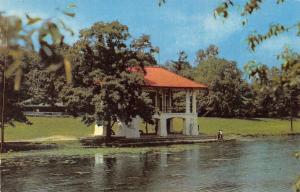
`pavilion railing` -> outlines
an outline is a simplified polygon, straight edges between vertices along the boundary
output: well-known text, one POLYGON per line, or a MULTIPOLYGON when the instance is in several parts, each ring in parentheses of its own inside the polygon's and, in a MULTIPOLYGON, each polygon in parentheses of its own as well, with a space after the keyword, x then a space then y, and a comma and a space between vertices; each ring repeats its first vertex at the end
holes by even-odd
POLYGON ((157 110, 164 113, 184 113, 185 111, 185 107, 179 106, 171 106, 173 107, 167 106, 169 107, 165 106, 167 107, 160 109, 157 110))

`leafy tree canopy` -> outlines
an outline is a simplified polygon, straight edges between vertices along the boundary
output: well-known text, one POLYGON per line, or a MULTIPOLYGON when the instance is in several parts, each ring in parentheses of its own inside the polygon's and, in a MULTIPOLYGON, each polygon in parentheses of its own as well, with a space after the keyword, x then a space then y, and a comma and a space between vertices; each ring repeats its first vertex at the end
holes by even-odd
POLYGON ((198 65, 196 66, 194 79, 199 82, 204 83, 208 85, 208 93, 201 93, 199 97, 199 108, 202 112, 208 115, 225 117, 240 116, 242 115, 240 110, 243 103, 243 95, 242 93, 245 88, 245 83, 242 79, 242 75, 235 62, 222 59, 218 57, 218 49, 215 45, 210 45, 206 50, 202 50, 198 51, 197 58, 198 65))
POLYGON ((130 39, 130 35, 128 31, 128 27, 115 21, 110 23, 97 22, 89 28, 85 29, 80 32, 80 39, 70 50, 73 65, 73 84, 64 88, 61 95, 62 99, 70 108, 75 116, 78 111, 85 112, 84 122, 89 124, 93 122, 104 125, 107 129, 107 136, 110 137, 112 124, 118 119, 128 124, 134 117, 139 116, 147 122, 151 122, 151 118, 154 110, 150 104, 151 102, 146 93, 142 91, 143 81, 144 66, 157 64, 153 55, 159 50, 153 47, 148 36, 144 35, 140 38, 134 39, 129 43, 130 39))

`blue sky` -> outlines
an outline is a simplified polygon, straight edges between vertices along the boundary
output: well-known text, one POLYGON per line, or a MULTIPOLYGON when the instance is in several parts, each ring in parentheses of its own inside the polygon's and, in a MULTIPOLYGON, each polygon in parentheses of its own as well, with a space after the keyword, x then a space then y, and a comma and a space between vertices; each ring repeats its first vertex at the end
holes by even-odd
MULTIPOLYGON (((193 64, 197 50, 206 48, 209 44, 214 44, 219 47, 221 56, 229 60, 236 60, 241 70, 246 62, 250 60, 255 60, 270 66, 279 65, 279 61, 276 60, 276 55, 282 50, 284 46, 288 46, 296 51, 300 51, 300 37, 295 36, 296 30, 292 31, 271 39, 260 45, 254 53, 249 51, 246 40, 249 33, 255 30, 260 33, 265 33, 271 23, 280 23, 291 25, 300 20, 300 0, 286 0, 287 2, 281 5, 276 5, 276 0, 266 0, 261 10, 249 17, 249 24, 245 27, 241 26, 242 19, 234 9, 229 18, 225 21, 213 18, 213 10, 222 0, 167 0, 167 4, 161 7, 158 6, 158 0, 48 0, 0 0, 0 10, 4 11, 8 14, 14 14, 24 17, 25 12, 32 16, 39 16, 43 18, 62 18, 76 33, 75 37, 70 37, 66 39, 68 43, 72 43, 78 39, 78 31, 89 26, 98 21, 110 22, 116 20, 128 26, 133 37, 137 37, 143 34, 147 34, 151 36, 152 43, 160 48, 160 53, 157 57, 158 61, 163 64, 167 61, 177 59, 179 50, 185 50, 189 56, 189 59, 193 64), (62 15, 56 8, 64 9, 70 3, 74 3, 78 6, 75 8, 76 16, 74 19, 62 15)), ((243 5, 244 0, 237 0, 237 2, 243 5)))

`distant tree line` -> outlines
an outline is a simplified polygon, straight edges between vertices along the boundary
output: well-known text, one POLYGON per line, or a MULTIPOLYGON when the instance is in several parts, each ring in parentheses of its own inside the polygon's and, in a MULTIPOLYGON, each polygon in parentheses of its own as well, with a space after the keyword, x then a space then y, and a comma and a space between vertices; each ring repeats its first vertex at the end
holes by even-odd
MULTIPOLYGON (((168 62, 167 67, 175 72, 188 78, 208 85, 208 90, 200 92, 198 96, 198 111, 201 116, 232 117, 284 117, 297 116, 299 111, 299 92, 300 88, 299 77, 297 73, 297 67, 299 67, 300 55, 287 49, 278 57, 285 63, 287 56, 289 60, 294 60, 289 64, 294 66, 287 71, 282 68, 275 67, 269 68, 265 65, 257 64, 253 61, 248 63, 245 67, 244 73, 238 68, 236 62, 220 58, 219 53, 219 49, 215 45, 211 45, 205 50, 199 50, 197 53, 194 66, 190 64, 184 51, 181 51, 177 60, 168 62)), ((180 100, 184 103, 183 94, 180 100)))
MULTIPOLYGON (((265 65, 250 62, 245 67, 244 72, 237 67, 237 63, 220 57, 218 47, 211 45, 207 49, 198 51, 193 66, 188 60, 187 54, 183 51, 179 52, 178 60, 168 62, 162 66, 167 68, 178 74, 201 83, 207 84, 209 89, 200 91, 197 98, 198 104, 197 110, 200 116, 229 117, 245 118, 258 117, 276 117, 283 118, 292 116, 297 118, 299 110, 299 83, 297 83, 298 74, 293 74, 294 70, 284 71, 283 69, 276 67, 269 68, 265 65), (295 80, 294 84, 288 86, 283 83, 283 79, 295 80)), ((117 25, 124 26, 118 23, 97 23, 91 28, 82 31, 82 36, 80 40, 72 46, 64 45, 56 49, 69 55, 72 59, 73 67, 73 81, 72 85, 66 83, 63 69, 49 73, 34 67, 25 74, 25 80, 24 89, 28 89, 27 98, 30 98, 37 103, 44 103, 55 105, 55 103, 62 102, 67 106, 70 113, 76 116, 79 111, 85 113, 84 121, 89 124, 96 121, 95 111, 95 105, 96 93, 100 90, 99 85, 104 83, 103 79, 110 77, 107 83, 114 83, 119 77, 121 82, 127 79, 126 85, 117 84, 121 88, 113 87, 117 85, 110 85, 109 90, 116 89, 116 94, 110 93, 113 97, 106 97, 112 99, 115 97, 118 99, 123 93, 125 88, 121 86, 131 86, 129 80, 131 76, 125 77, 120 76, 125 67, 122 69, 113 63, 109 65, 106 63, 127 60, 135 63, 138 59, 140 64, 144 66, 153 65, 157 65, 153 53, 158 51, 157 48, 153 47, 148 36, 143 36, 139 39, 133 40, 130 46, 132 53, 129 52, 123 55, 115 56, 118 61, 110 61, 113 52, 104 53, 100 58, 93 49, 98 49, 91 38, 89 43, 83 35, 96 26, 100 25, 105 28, 117 25), (98 70, 107 70, 104 74, 98 70), (94 83, 99 80, 99 84, 94 83)), ((178 107, 185 107, 185 97, 184 92, 179 92, 174 95, 174 104, 178 107)), ((287 49, 279 57, 284 62, 284 57, 293 57, 296 63, 299 61, 299 54, 295 53, 287 49)), ((38 62, 39 59, 37 54, 31 53, 31 61, 38 62)), ((116 111, 121 110, 116 106, 116 111)), ((107 101, 113 104, 114 101, 107 101)), ((105 31, 102 33, 110 33, 105 31)), ((144 99, 148 97, 144 95, 144 99)))
MULTIPOLYGON (((71 46, 63 44, 55 48, 59 54, 68 55, 73 65, 72 70, 73 79, 71 84, 67 84, 64 68, 52 71, 44 70, 40 64, 40 55, 33 51, 26 53, 22 60, 24 73, 23 80, 24 84, 18 94, 10 93, 10 100, 15 100, 14 104, 19 107, 8 108, 7 112, 20 108, 22 101, 30 99, 36 104, 45 103, 53 106, 57 103, 64 103, 70 113, 75 116, 84 113, 84 122, 89 124, 95 122, 100 115, 95 116, 97 103, 106 98, 108 102, 120 105, 120 101, 109 101, 109 99, 123 99, 127 105, 142 96, 144 102, 147 96, 134 93, 135 98, 124 98, 125 87, 137 87, 143 80, 138 80, 128 75, 126 69, 132 66, 136 66, 136 62, 141 66, 157 65, 153 54, 159 50, 152 46, 148 35, 134 40, 125 52, 118 52, 115 46, 124 49, 127 45, 120 43, 120 37, 126 39, 128 34, 121 35, 125 29, 117 29, 116 34, 110 34, 111 27, 127 27, 118 23, 98 23, 90 28, 82 30, 80 40, 71 46), (96 27, 101 27, 101 35, 115 35, 112 45, 94 39, 96 27), (109 93, 110 96, 97 98, 97 94, 105 90, 104 95, 115 88, 115 93, 109 93), (123 67, 119 64, 124 61, 128 63, 123 67), (131 85, 128 80, 132 78, 135 83, 131 85), (127 73, 122 75, 123 71, 127 73)), ((299 83, 292 86, 284 86, 282 79, 292 79, 292 71, 286 72, 276 67, 269 68, 265 65, 255 64, 256 68, 253 68, 254 62, 245 66, 244 73, 237 67, 237 63, 220 57, 218 47, 211 45, 207 49, 198 51, 193 65, 187 60, 187 55, 184 51, 180 52, 177 60, 168 62, 161 66, 167 68, 182 76, 208 85, 208 89, 200 91, 197 97, 198 103, 197 109, 200 116, 229 117, 282 117, 297 116, 299 111, 299 83), (265 74, 259 74, 256 70, 263 70, 265 74)), ((183 92, 174 93, 174 105, 185 107, 185 96, 183 92)), ((285 50, 285 56, 289 55, 299 60, 299 54, 294 53, 290 50, 285 50)), ((26 120, 22 114, 14 113, 19 115, 11 120, 26 120)), ((12 88, 7 91, 13 92, 13 77, 10 82, 12 88)), ((121 107, 115 106, 115 112, 120 111, 121 107)))

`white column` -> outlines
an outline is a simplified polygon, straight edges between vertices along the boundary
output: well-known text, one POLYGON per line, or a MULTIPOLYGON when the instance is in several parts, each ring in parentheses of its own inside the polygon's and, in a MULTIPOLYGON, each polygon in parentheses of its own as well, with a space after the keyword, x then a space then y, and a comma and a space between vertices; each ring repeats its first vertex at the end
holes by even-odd
POLYGON ((168 136, 167 135, 166 123, 166 119, 164 118, 160 118, 160 120, 158 130, 158 135, 164 137, 168 136))
POLYGON ((155 107, 157 110, 158 106, 158 92, 159 91, 155 90, 155 107))
POLYGON ((170 132, 174 132, 174 118, 173 118, 171 119, 170 120, 170 132))
POLYGON ((190 135, 190 118, 186 117, 184 120, 184 127, 183 134, 186 135, 190 135))
POLYGON ((193 136, 199 135, 198 126, 198 120, 196 115, 195 117, 191 119, 191 135, 195 135, 193 136))
POLYGON ((193 113, 197 113, 196 110, 197 101, 196 100, 196 91, 193 91, 192 96, 192 111, 193 113))
POLYGON ((115 132, 116 136, 123 137, 125 137, 125 133, 127 129, 127 125, 123 122, 119 121, 117 123, 118 127, 115 132))
POLYGON ((160 155, 160 161, 159 165, 161 166, 161 169, 166 169, 166 168, 168 165, 168 154, 166 153, 159 153, 160 155))
POLYGON ((124 136, 127 138, 140 138, 140 134, 139 130, 140 124, 140 117, 136 116, 138 117, 133 118, 131 123, 126 124, 123 122, 121 122, 124 136))
POLYGON ((103 164, 104 157, 103 154, 99 153, 96 153, 95 156, 95 161, 94 165, 96 166, 102 164, 103 164))
POLYGON ((129 137, 134 138, 140 138, 140 134, 139 129, 141 122, 141 118, 139 116, 135 117, 132 121, 132 127, 129 128, 132 128, 132 135, 129 137))
POLYGON ((106 133, 106 127, 102 125, 99 125, 95 124, 94 131, 94 136, 106 136, 107 131, 106 133))
POLYGON ((173 91, 169 90, 169 111, 172 112, 173 112, 172 109, 172 92, 173 91))
POLYGON ((191 91, 187 90, 186 95, 186 113, 190 113, 190 92, 191 91))
POLYGON ((162 112, 165 112, 166 110, 166 97, 165 92, 166 91, 162 90, 162 112))

